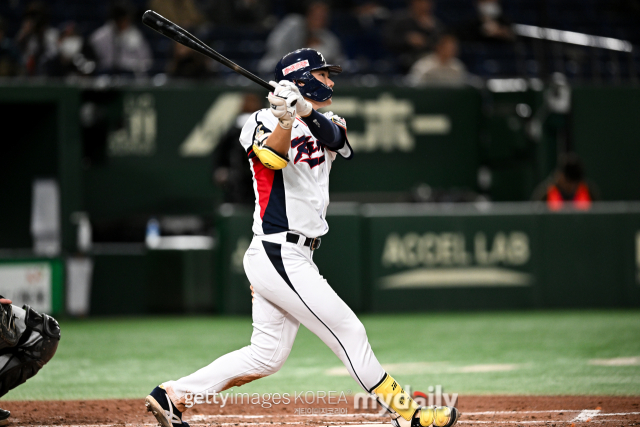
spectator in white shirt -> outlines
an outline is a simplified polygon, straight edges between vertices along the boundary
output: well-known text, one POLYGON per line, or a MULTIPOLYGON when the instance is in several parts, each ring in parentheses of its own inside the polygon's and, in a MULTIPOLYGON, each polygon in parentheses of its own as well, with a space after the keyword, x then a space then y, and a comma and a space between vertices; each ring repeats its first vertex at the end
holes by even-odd
POLYGON ((99 72, 117 74, 126 73, 124 74, 144 75, 150 68, 152 64, 151 51, 141 31, 133 25, 131 17, 131 7, 126 3, 115 3, 111 10, 110 20, 92 34, 90 38, 90 42, 97 58, 99 72))
POLYGON ((457 58, 458 48, 458 42, 455 36, 448 34, 441 36, 436 44, 434 52, 425 56, 417 61, 410 70, 409 75, 409 80, 414 84, 433 84, 453 86, 461 85, 465 82, 467 75, 466 68, 462 62, 457 58))

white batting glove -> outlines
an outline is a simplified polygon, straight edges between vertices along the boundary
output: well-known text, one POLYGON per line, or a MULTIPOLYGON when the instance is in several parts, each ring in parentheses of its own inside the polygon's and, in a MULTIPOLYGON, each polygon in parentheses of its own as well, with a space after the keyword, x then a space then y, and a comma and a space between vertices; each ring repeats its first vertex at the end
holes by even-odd
POLYGON ((299 96, 297 102, 295 106, 298 116, 299 115, 303 117, 306 117, 310 115, 313 109, 312 104, 306 100, 301 96, 299 96))
MULTIPOLYGON (((296 104, 296 108, 297 114, 303 117, 308 116, 311 112, 313 108, 310 102, 304 99, 300 92, 298 85, 290 81, 286 80, 282 80, 277 84, 285 89, 290 89, 292 93, 298 94, 298 100, 296 104)), ((275 83, 274 81, 270 83, 275 83)))
POLYGON ((300 96, 299 90, 294 83, 284 80, 279 83, 274 82, 276 81, 270 81, 270 84, 275 87, 272 93, 276 96, 283 98, 288 98, 293 95, 300 96))
POLYGON ((279 95, 283 92, 288 90, 297 95, 300 95, 300 92, 298 86, 293 82, 286 80, 281 80, 281 81, 277 83, 274 81, 270 81, 271 86, 272 85, 276 85, 275 89, 274 90, 274 94, 279 95))
POLYGON ((269 100, 271 113, 277 118, 281 127, 286 130, 291 128, 296 117, 296 112, 295 101, 297 100, 297 96, 289 93, 289 96, 286 98, 269 93, 267 99, 269 100))

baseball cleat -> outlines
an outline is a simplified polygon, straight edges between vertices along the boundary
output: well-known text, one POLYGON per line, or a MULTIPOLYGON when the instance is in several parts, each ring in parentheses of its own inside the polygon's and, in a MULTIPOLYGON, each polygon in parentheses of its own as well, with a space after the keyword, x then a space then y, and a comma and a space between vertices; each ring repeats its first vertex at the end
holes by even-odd
POLYGON ((155 388, 145 399, 145 405, 148 411, 153 414, 162 427, 189 427, 188 423, 182 421, 182 412, 179 411, 172 402, 162 385, 155 388))
POLYGON ((411 427, 451 427, 455 425, 458 420, 460 413, 458 409, 454 407, 444 406, 426 406, 419 409, 420 412, 419 417, 414 417, 411 423, 411 427))
POLYGON ((10 416, 10 412, 6 410, 0 409, 0 426, 3 426, 9 424, 9 420, 8 419, 10 416))

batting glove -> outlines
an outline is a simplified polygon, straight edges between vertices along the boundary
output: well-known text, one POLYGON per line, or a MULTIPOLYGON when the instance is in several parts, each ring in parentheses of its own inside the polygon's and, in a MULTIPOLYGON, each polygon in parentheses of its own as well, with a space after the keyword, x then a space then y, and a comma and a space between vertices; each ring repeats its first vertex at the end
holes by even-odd
POLYGON ((267 99, 269 100, 271 113, 277 118, 281 127, 286 130, 291 128, 296 117, 296 111, 295 102, 298 97, 291 93, 286 98, 269 93, 267 99))
POLYGON ((293 82, 286 80, 282 80, 277 84, 286 89, 290 89, 292 93, 298 94, 298 99, 296 104, 296 108, 297 114, 303 117, 308 116, 311 112, 313 108, 310 102, 304 99, 299 90, 298 85, 293 82))

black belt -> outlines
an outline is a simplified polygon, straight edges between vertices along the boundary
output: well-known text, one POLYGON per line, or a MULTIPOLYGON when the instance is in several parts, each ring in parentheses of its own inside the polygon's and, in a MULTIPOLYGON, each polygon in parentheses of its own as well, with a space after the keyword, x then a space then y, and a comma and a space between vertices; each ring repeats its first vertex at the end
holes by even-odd
MULTIPOLYGON (((321 244, 321 237, 311 238, 305 237, 303 245, 311 248, 312 251, 319 248, 321 244)), ((300 236, 296 234, 292 233, 287 233, 286 238, 287 242, 292 243, 298 244, 300 236)))

